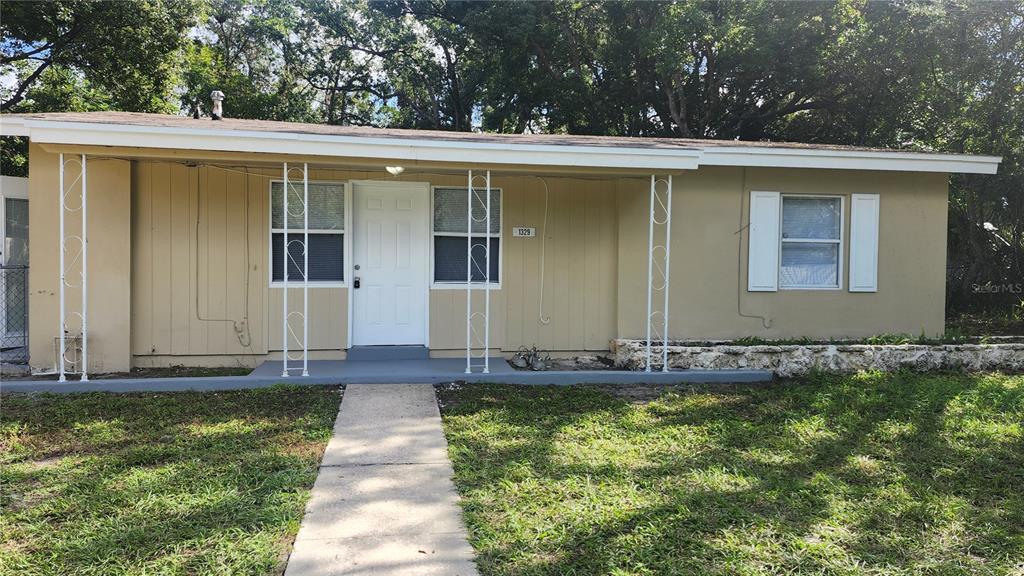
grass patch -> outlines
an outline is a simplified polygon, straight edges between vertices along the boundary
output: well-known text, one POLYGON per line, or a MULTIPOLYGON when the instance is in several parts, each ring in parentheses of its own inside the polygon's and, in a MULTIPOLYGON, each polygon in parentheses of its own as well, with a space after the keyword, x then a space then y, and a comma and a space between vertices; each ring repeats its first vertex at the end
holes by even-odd
POLYGON ((526 387, 474 385, 440 390, 444 424, 466 518, 483 575, 628 574, 1019 574, 1024 570, 1024 376, 870 374, 854 376, 821 376, 769 386, 668 394, 646 403, 593 387, 526 387))
POLYGON ((993 335, 1016 336, 1024 335, 1024 300, 1007 309, 971 312, 972 311, 947 312, 946 330, 973 335, 993 335))
POLYGON ((339 389, 279 386, 267 389, 211 393, 186 392, 172 393, 41 395, 3 394, 0 402, 0 574, 42 575, 143 574, 278 574, 295 534, 340 402, 339 389))
POLYGON ((97 379, 118 378, 160 378, 183 377, 207 377, 240 376, 248 375, 254 368, 244 366, 224 367, 205 367, 171 366, 167 367, 132 368, 130 372, 124 373, 98 374, 93 378, 97 379))

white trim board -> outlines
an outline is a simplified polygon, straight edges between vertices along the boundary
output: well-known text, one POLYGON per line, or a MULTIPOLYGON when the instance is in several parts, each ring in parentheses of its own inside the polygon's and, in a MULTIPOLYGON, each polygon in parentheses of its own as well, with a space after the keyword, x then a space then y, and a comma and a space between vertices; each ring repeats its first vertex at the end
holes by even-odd
POLYGON ((851 150, 843 150, 812 148, 807 149, 758 147, 715 147, 706 147, 700 161, 700 165, 835 169, 849 169, 860 170, 995 174, 1002 157, 915 152, 851 150))
MULTIPOLYGON (((349 180, 331 180, 317 179, 306 181, 310 183, 331 184, 342 186, 343 201, 345 210, 342 230, 310 230, 310 234, 339 234, 343 236, 343 277, 342 281, 328 280, 310 280, 308 284, 310 289, 331 288, 348 288, 348 264, 347 260, 350 256, 349 242, 350 217, 348 212, 351 190, 349 180)), ((273 234, 281 233, 284 229, 274 229, 272 223, 274 206, 272 193, 274 183, 283 183, 283 177, 270 179, 267 184, 267 255, 268 287, 272 289, 283 289, 287 284, 282 280, 274 280, 273 253, 273 234)), ((300 279, 289 279, 287 285, 293 288, 299 288, 304 285, 300 279)), ((289 228, 289 234, 301 235, 303 229, 289 228)))
POLYGON ((55 120, 0 117, 0 134, 26 136, 36 143, 262 153, 382 159, 405 161, 453 162, 458 164, 515 165, 666 170, 692 170, 702 165, 932 172, 995 174, 1001 157, 877 150, 838 149, 748 145, 744 146, 682 144, 677 148, 526 144, 432 139, 329 135, 291 132, 252 131, 59 121, 55 120))
MULTIPOLYGON (((452 233, 435 233, 433 220, 435 196, 436 189, 454 189, 467 190, 465 185, 431 185, 430 190, 429 219, 429 286, 429 290, 467 290, 467 282, 439 282, 435 280, 435 255, 434 240, 436 235, 467 238, 470 234, 452 233)), ((499 242, 498 251, 498 281, 491 283, 490 290, 500 292, 504 278, 504 255, 505 251, 504 228, 505 204, 504 188, 495 186, 491 190, 497 190, 499 194, 499 231, 497 235, 489 234, 493 238, 497 238, 499 242)), ((474 282, 468 287, 472 290, 487 290, 487 285, 482 282, 474 282)), ((486 237, 475 233, 473 237, 486 237)))
POLYGON ((777 287, 781 291, 837 291, 842 290, 844 283, 844 249, 847 242, 846 237, 846 198, 841 195, 813 194, 781 193, 779 208, 779 246, 778 269, 777 273, 779 277, 777 287), (838 248, 837 271, 837 285, 782 285, 782 247, 788 240, 790 244, 799 242, 836 244, 838 248), (840 225, 839 238, 835 240, 827 239, 783 239, 782 234, 784 223, 784 206, 786 198, 815 198, 838 199, 840 203, 840 214, 839 221, 840 225))
POLYGON ((415 161, 455 162, 460 163, 554 166, 609 167, 674 170, 696 169, 701 151, 695 148, 663 149, 593 146, 548 145, 396 138, 209 129, 26 120, 24 124, 32 141, 37 143, 108 146, 284 154, 415 161))
MULTIPOLYGON (((345 199, 352 208, 351 217, 347 216, 352 223, 350 243, 352 258, 346 266, 353 280, 348 291, 348 316, 349 332, 347 349, 353 346, 370 345, 421 345, 429 347, 430 339, 430 276, 429 247, 431 208, 430 202, 431 192, 429 182, 364 180, 350 180, 350 198, 345 199), (422 287, 423 325, 421 334, 416 342, 402 341, 378 342, 357 338, 358 327, 354 321, 356 304, 356 289, 354 284, 356 259, 358 250, 356 243, 360 241, 359 234, 360 222, 355 217, 357 198, 360 194, 360 187, 365 187, 364 192, 370 192, 373 188, 411 192, 423 195, 423 208, 420 216, 425 238, 418 238, 419 243, 423 245, 428 255, 424 260, 421 281, 422 287)), ((411 242, 418 241, 412 237, 411 242)))

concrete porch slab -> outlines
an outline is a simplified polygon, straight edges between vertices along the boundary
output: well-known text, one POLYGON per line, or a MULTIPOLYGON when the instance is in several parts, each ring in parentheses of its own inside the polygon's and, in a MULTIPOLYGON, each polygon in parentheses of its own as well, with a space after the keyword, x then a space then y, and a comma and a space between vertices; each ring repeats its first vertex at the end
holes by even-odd
MULTIPOLYGON (((465 358, 429 358, 424 359, 379 361, 371 360, 325 360, 309 362, 309 377, 331 376, 349 379, 354 383, 402 382, 411 383, 430 383, 423 379, 442 377, 450 379, 457 375, 465 375, 465 358), (409 380, 410 377, 418 380, 409 380)), ((282 361, 265 361, 249 375, 263 378, 272 377, 281 378, 282 361)), ((490 359, 491 375, 515 374, 516 370, 509 365, 503 358, 495 357, 490 359)))
POLYGON ((770 382, 773 376, 771 371, 742 369, 722 370, 673 370, 669 372, 646 372, 610 370, 588 371, 548 371, 536 372, 515 370, 502 358, 491 358, 491 374, 465 373, 465 360, 454 358, 434 358, 425 360, 373 361, 309 361, 309 377, 293 376, 282 378, 280 361, 266 361, 248 375, 221 377, 129 378, 94 380, 85 383, 73 381, 61 383, 56 381, 4 379, 0 384, 0 392, 44 392, 65 393, 105 391, 110 392, 206 391, 260 388, 283 383, 294 385, 387 384, 395 382, 433 384, 460 381, 475 383, 500 383, 530 385, 726 383, 770 382))

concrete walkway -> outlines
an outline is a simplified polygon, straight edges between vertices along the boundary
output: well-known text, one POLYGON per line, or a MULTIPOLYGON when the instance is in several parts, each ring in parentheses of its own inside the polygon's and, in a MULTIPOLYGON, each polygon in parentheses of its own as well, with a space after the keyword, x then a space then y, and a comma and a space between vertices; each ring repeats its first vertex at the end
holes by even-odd
POLYGON ((449 460, 433 386, 417 384, 383 386, 358 384, 347 386, 331 440, 328 445, 284 576, 371 575, 450 575, 473 576, 477 574, 452 479, 453 470, 449 460))

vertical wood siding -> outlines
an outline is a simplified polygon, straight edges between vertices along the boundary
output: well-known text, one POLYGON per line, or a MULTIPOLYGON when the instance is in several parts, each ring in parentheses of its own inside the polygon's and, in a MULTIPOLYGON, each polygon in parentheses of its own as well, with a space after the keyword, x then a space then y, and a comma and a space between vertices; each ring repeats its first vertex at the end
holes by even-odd
POLYGON ((132 348, 133 355, 157 355, 264 354, 267 349, 265 332, 266 271, 266 217, 265 178, 211 168, 188 167, 177 163, 136 162, 133 167, 133 235, 132 348))
MULTIPOLYGON (((269 181, 280 178, 280 169, 244 168, 189 167, 179 163, 140 161, 133 164, 132 353, 137 356, 258 355, 281 349, 281 288, 269 288, 269 181)), ((616 192, 614 180, 547 178, 549 188, 546 253, 544 260, 544 305, 549 324, 540 323, 540 281, 545 192, 543 183, 535 177, 495 177, 491 184, 504 190, 502 289, 492 292, 492 346, 508 350, 534 345, 549 350, 605 350, 616 332, 617 248, 616 192), (512 238, 512 226, 536 227, 536 238, 512 238)), ((310 288, 310 349, 339 352, 347 347, 347 288, 310 288)), ((430 298, 430 347, 435 350, 460 350, 465 344, 465 293, 461 290, 433 289, 430 298)), ((311 170, 310 179, 342 181, 383 178, 378 172, 311 170)), ((402 180, 429 181, 434 185, 465 186, 465 175, 408 174, 402 180)), ((295 289, 290 297, 290 310, 301 310, 301 292, 295 289)), ((476 293, 477 301, 482 308, 482 293, 476 293)))

